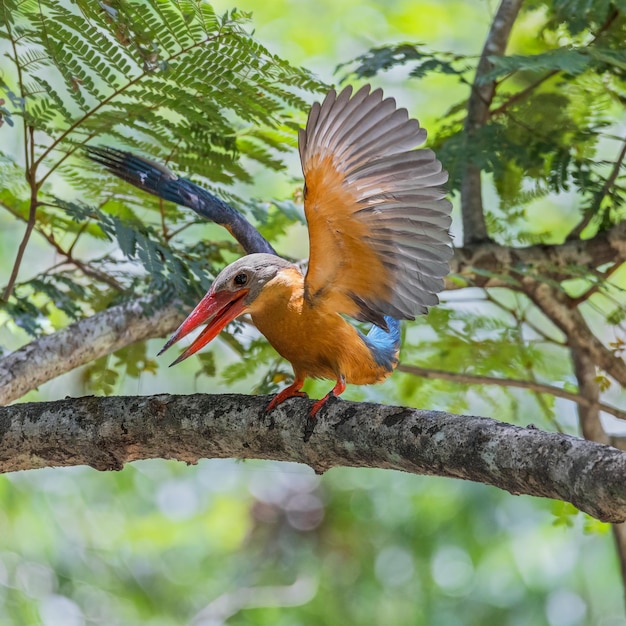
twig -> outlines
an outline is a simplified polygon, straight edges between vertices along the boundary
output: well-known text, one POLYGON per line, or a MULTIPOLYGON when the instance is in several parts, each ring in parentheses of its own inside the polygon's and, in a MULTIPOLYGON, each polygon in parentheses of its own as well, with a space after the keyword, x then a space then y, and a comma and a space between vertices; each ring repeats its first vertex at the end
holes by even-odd
MULTIPOLYGON (((621 261, 614 264, 604 272, 596 272, 597 281, 589 289, 579 296, 573 299, 574 304, 577 305, 584 303, 593 295, 597 293, 604 288, 603 283, 607 281, 610 276, 623 266, 621 261)), ((614 301, 614 303, 621 306, 621 303, 614 301)), ((608 297, 608 293, 603 295, 608 297)))
MULTIPOLYGON (((3 294, 3 300, 8 301, 16 281, 25 251, 36 220, 37 202, 37 191, 35 178, 34 176, 35 168, 33 167, 34 133, 33 127, 23 123, 23 137, 25 161, 25 169, 27 181, 31 189, 31 198, 30 202, 28 223, 13 266, 12 271, 3 294)), ((10 30, 10 22, 7 18, 5 9, 5 20, 13 53, 13 59, 17 70, 18 86, 24 107, 25 90, 21 65, 20 67, 16 43, 10 30)))
POLYGON ((596 215, 600 208, 602 202, 614 184, 619 175, 620 170, 626 154, 626 138, 624 138, 622 147, 609 176, 606 180, 601 190, 597 193, 591 206, 586 212, 581 220, 567 236, 567 240, 578 239, 585 228, 596 215))
POLYGON ((529 320, 525 313, 525 311, 520 318, 515 309, 508 307, 503 303, 496 299, 489 291, 485 290, 485 299, 501 309, 511 315, 516 322, 521 322, 545 340, 546 342, 563 347, 566 347, 567 344, 563 341, 554 338, 549 335, 542 329, 529 320))
MULTIPOLYGON (((490 112, 490 118, 505 112, 508 108, 533 91, 547 80, 560 73, 563 70, 551 70, 544 75, 520 91, 516 93, 498 107, 490 112)), ((616 8, 607 18, 605 22, 587 45, 589 47, 596 43, 600 37, 611 25, 619 15, 619 12, 616 8)))
POLYGON ((74 265, 86 275, 108 285, 119 292, 124 292, 124 287, 114 278, 105 273, 91 267, 73 256, 70 251, 65 251, 56 241, 53 235, 49 234, 39 228, 38 231, 55 249, 60 254, 66 258, 66 262, 74 265))
MULTIPOLYGON (((144 70, 124 84, 123 86, 115 90, 82 116, 60 134, 41 154, 34 164, 35 170, 39 165, 57 145, 84 123, 88 119, 111 101, 148 75, 152 74, 152 70, 144 70)), ((171 55, 167 60, 170 61, 195 48, 201 47, 211 41, 220 37, 219 33, 215 36, 210 36, 199 42, 194 42, 194 44, 171 55)), ((57 167, 59 163, 55 163, 47 172, 39 182, 40 186, 52 172, 57 167)), ((68 154, 66 154, 61 161, 67 158, 68 154)))
MULTIPOLYGON (((16 281, 26 248, 35 225, 38 205, 37 194, 37 188, 32 174, 34 170, 27 170, 27 177, 31 191, 31 195, 29 209, 29 215, 25 231, 17 253, 16 259, 13 266, 11 274, 8 281, 2 298, 7 302, 11 295, 16 281)), ((33 129, 29 126, 30 134, 30 140, 33 141, 33 129)), ((28 150, 28 145, 25 149, 28 150)))
POLYGON ((489 116, 494 117, 503 113, 511 106, 523 98, 553 76, 559 73, 560 70, 552 70, 512 96, 502 104, 496 108, 490 111, 489 116))
MULTIPOLYGON (((34 230, 50 243, 59 254, 63 256, 66 260, 58 265, 69 263, 74 265, 86 275, 106 284, 123 293, 124 287, 112 277, 105 273, 93 268, 88 264, 77 259, 71 254, 81 232, 87 227, 86 223, 81 229, 68 251, 63 250, 52 234, 46 233, 43 229, 35 227, 34 230)), ((22 216, 4 203, 0 203, 7 210, 18 219, 23 220, 22 216)), ((39 206, 46 204, 40 202, 39 206)))
POLYGON ((469 374, 424 368, 418 366, 400 363, 397 367, 398 371, 414 375, 422 378, 434 380, 445 380, 461 384, 493 385, 526 389, 539 393, 543 393, 568 400, 584 406, 597 405, 599 409, 620 419, 626 420, 626 412, 610 405, 598 402, 594 402, 583 396, 558 387, 534 381, 521 379, 507 379, 482 375, 469 374))

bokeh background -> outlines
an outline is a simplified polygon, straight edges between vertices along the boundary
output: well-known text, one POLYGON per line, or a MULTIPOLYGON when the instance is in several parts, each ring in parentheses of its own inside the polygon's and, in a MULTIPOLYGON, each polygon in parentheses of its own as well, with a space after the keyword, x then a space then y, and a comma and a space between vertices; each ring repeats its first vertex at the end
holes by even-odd
MULTIPOLYGON (((575 512, 567 505, 512 495, 480 485, 366 469, 333 469, 320 478, 305 466, 265 462, 206 460, 195 466, 157 460, 135 463, 116 473, 100 473, 88 468, 49 469, 0 476, 0 625, 57 626, 148 624, 152 626, 196 625, 349 625, 614 626, 625 624, 621 583, 609 528, 575 512)), ((256 37, 279 56, 314 70, 323 81, 336 84, 343 74, 334 69, 377 44, 405 41, 422 42, 432 49, 478 55, 497 3, 484 1, 334 0, 241 0, 236 7, 251 11, 256 37)), ((400 68, 374 80, 430 129, 465 89, 460 83, 439 76, 411 82, 400 68)), ((198 377, 192 363, 116 382, 118 393, 133 394, 249 391, 254 383, 247 376, 227 386, 222 376, 198 377)), ((344 397, 453 410, 459 401, 445 384, 424 385, 418 395, 410 378, 398 373, 382 386, 349 390, 344 397)), ((497 389, 491 399, 468 392, 461 403, 475 413, 513 421, 536 421, 537 403, 522 393, 502 399, 497 389)), ((255 172, 255 183, 236 189, 241 196, 291 198, 300 176, 295 152, 285 173, 255 172)), ((37 401, 87 393, 84 371, 78 370, 47 384, 24 399, 37 401)), ((23 227, 0 214, 0 283, 6 283, 23 227)), ((572 222, 571 204, 558 202, 532 216, 539 230, 572 222)), ((306 229, 296 224, 276 244, 282 252, 306 258, 306 229)), ((38 253, 35 239, 22 273, 35 273, 55 261, 43 245, 38 253)), ((516 27, 510 48, 532 42, 536 29, 531 13, 516 27)), ((562 427, 574 429, 573 408, 559 401, 554 408, 562 427)), ((214 352, 220 368, 236 362, 237 356, 218 341, 214 352)), ((443 298, 445 307, 476 307, 467 293, 443 298)), ((0 344, 13 349, 28 337, 0 330, 0 344)), ((307 386, 312 395, 326 393, 324 382, 307 386)), ((233 8, 227 0, 212 2, 219 12, 233 8)), ((148 354, 156 355, 161 343, 149 341, 148 354)), ((412 332, 430 332, 426 318, 412 332)))

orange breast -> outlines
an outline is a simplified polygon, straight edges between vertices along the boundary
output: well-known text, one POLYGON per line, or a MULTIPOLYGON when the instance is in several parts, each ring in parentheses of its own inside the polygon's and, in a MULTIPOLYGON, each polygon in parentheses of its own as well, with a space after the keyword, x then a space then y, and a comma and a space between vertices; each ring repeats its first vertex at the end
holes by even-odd
POLYGON ((282 357, 290 361, 297 376, 330 379, 343 375, 350 384, 369 384, 381 381, 392 372, 376 363, 370 351, 355 329, 336 312, 327 310, 322 306, 310 306, 304 298, 304 278, 298 270, 290 268, 282 271, 265 286, 250 308, 250 312, 255 325, 282 357))

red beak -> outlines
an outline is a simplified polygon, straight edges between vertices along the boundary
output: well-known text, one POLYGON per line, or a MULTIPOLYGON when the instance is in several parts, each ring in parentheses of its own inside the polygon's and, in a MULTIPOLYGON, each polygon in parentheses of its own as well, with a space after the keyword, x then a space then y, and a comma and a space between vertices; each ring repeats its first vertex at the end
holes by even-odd
POLYGON ((198 351, 216 337, 228 323, 245 311, 247 305, 243 302, 249 290, 242 290, 235 292, 221 291, 216 293, 209 291, 158 353, 160 355, 172 345, 203 324, 208 322, 207 326, 193 342, 170 366, 175 365, 198 351))

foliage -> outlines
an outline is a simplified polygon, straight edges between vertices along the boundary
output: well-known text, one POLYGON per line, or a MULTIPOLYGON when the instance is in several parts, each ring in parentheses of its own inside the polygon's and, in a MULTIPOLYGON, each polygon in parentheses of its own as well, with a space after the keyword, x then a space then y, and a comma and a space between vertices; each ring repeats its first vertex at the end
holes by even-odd
MULTIPOLYGON (((279 156, 293 140, 294 115, 306 106, 300 94, 321 86, 307 71, 295 68, 268 51, 246 31, 247 14, 234 10, 220 16, 201 0, 135 3, 124 0, 67 3, 57 0, 6 0, 1 7, 0 41, 9 63, 0 75, 1 119, 7 122, 0 130, 6 136, 10 126, 23 134, 22 159, 19 151, 0 151, 2 188, 0 206, 44 236, 62 259, 61 266, 8 286, 0 303, 4 324, 12 322, 32 336, 50 331, 49 317, 74 320, 143 293, 161 294, 162 301, 177 296, 190 303, 209 287, 209 279, 224 263, 224 255, 236 251, 232 243, 198 237, 190 244, 186 230, 200 221, 189 212, 152 198, 132 196, 127 187, 92 169, 81 148, 89 142, 123 146, 147 154, 211 187, 250 181, 249 167, 255 162, 272 170, 283 167, 279 156), (73 251, 87 246, 96 253, 80 259, 73 251)), ((278 202, 270 212, 252 206, 252 213, 267 234, 280 233, 293 210, 278 202)), ((90 383, 96 389, 112 391, 113 374, 90 383)), ((250 207, 224 188, 221 194, 247 211, 250 207)), ((128 373, 146 370, 131 367, 128 373)))
MULTIPOLYGON (((441 125, 432 144, 449 171, 451 191, 459 191, 464 164, 469 160, 491 175, 499 197, 501 210, 488 216, 491 233, 506 243, 520 242, 548 240, 549 233, 536 233, 519 227, 520 211, 532 200, 552 194, 575 192, 580 200, 586 222, 590 222, 588 233, 607 228, 623 219, 626 188, 621 160, 614 164, 596 158, 599 145, 612 137, 616 108, 623 108, 626 90, 626 54, 623 49, 626 18, 609 2, 590 3, 583 0, 531 4, 531 8, 551 12, 541 30, 540 39, 534 43, 544 49, 540 52, 488 57, 492 68, 479 77, 478 86, 495 80, 500 83, 487 122, 473 134, 471 142, 467 141, 464 128, 466 99, 453 103, 441 118, 441 125), (605 186, 607 165, 617 167, 618 175, 609 193, 605 186)), ((422 44, 403 44, 374 48, 351 63, 338 66, 343 70, 353 64, 350 74, 359 77, 370 77, 398 66, 409 66, 409 77, 422 79, 427 73, 448 74, 467 84, 476 70, 477 58, 467 55, 431 52, 422 44)))
MULTIPOLYGON (((587 237, 618 224, 625 216, 626 184, 624 139, 615 136, 626 101, 625 57, 623 44, 626 27, 626 15, 620 3, 557 0, 525 3, 519 28, 522 32, 527 18, 533 39, 519 35, 519 49, 502 56, 488 56, 489 67, 476 81, 477 88, 495 80, 495 96, 485 121, 467 135, 466 120, 469 89, 456 101, 448 101, 439 118, 439 128, 430 129, 431 144, 450 173, 449 189, 458 194, 468 161, 478 166, 491 180, 496 201, 485 202, 485 216, 490 237, 505 245, 551 244, 568 238, 587 237)), ((435 369, 526 380, 549 380, 558 386, 568 385, 572 377, 567 348, 525 297, 505 291, 489 291, 481 308, 479 295, 469 311, 452 297, 447 307, 431 310, 428 319, 407 333, 402 360, 435 369)), ((376 47, 337 68, 343 78, 370 78, 385 72, 404 73, 411 79, 447 79, 449 84, 471 85, 480 59, 475 55, 433 51, 421 43, 404 43, 376 47)), ((454 411, 467 411, 479 397, 487 411, 499 414, 504 403, 514 415, 520 402, 520 393, 506 388, 460 384, 451 389, 449 383, 404 376, 399 383, 401 401, 442 404, 454 411)), ((619 335, 623 332, 624 299, 622 283, 612 284, 586 266, 570 266, 571 282, 556 283, 546 276, 542 279, 561 291, 583 294, 589 289, 604 295, 591 305, 619 335)), ((543 427, 568 428, 557 418, 553 397, 535 395, 543 427)), ((534 267, 519 267, 519 274, 540 277, 534 267)), ((498 276, 517 290, 513 276, 498 276)))
POLYGON ((464 75, 472 68, 465 56, 448 53, 434 53, 427 50, 424 45, 405 43, 374 48, 357 57, 351 62, 338 65, 337 70, 343 70, 347 67, 356 65, 350 72, 359 78, 371 78, 380 72, 389 70, 396 66, 410 64, 414 66, 408 74, 413 78, 422 78, 430 73, 445 74, 456 76, 463 82, 468 83, 464 75))

